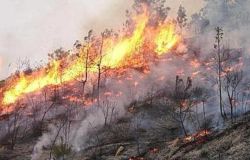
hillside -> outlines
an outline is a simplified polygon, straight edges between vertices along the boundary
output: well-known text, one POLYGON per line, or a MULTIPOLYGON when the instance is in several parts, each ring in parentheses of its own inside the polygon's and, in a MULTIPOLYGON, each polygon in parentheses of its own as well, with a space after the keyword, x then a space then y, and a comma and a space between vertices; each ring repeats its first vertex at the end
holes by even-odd
MULTIPOLYGON (((152 133, 153 130, 142 127, 138 130, 138 136, 140 140, 139 142, 135 139, 134 132, 129 135, 128 130, 129 121, 128 117, 124 117, 112 126, 108 126, 101 129, 96 130, 92 137, 94 140, 97 133, 102 144, 95 146, 89 147, 79 152, 71 153, 63 158, 67 160, 75 159, 76 160, 90 160, 94 159, 111 160, 157 160, 184 160, 217 159, 215 160, 229 159, 248 160, 250 156, 250 112, 243 117, 239 118, 232 125, 231 122, 226 122, 225 129, 211 131, 208 135, 201 137, 195 137, 188 141, 180 137, 177 131, 176 133, 177 128, 173 128, 171 123, 167 123, 168 129, 159 131, 166 135, 162 135, 161 133, 157 132, 152 133), (138 143, 139 145, 140 155, 138 155, 138 143), (115 135, 113 135, 111 130, 115 131, 115 135)), ((0 150, 0 160, 30 160, 33 151, 33 147, 38 139, 38 137, 33 137, 29 135, 18 141, 15 149, 11 151, 2 146, 0 150)), ((146 108, 150 106, 143 106, 136 115, 131 115, 129 116, 136 116, 142 112, 152 114, 152 108, 146 108)), ((47 159, 49 154, 49 148, 44 147, 42 156, 38 159, 47 159)), ((60 155, 61 151, 57 153, 60 155)))
POLYGON ((48 60, 44 63, 31 65, 29 60, 20 60, 9 76, 0 82, 0 160, 150 160, 165 160, 235 159, 246 160, 250 159, 250 60, 250 36, 248 30, 250 26, 250 9, 245 6, 250 6, 250 0, 207 0, 203 8, 189 17, 184 6, 180 5, 177 11, 176 17, 170 17, 169 12, 171 8, 167 4, 167 0, 135 0, 131 8, 125 11, 125 20, 120 27, 108 29, 103 28, 103 33, 89 29, 86 35, 75 41, 70 49, 59 48, 47 54, 48 60))

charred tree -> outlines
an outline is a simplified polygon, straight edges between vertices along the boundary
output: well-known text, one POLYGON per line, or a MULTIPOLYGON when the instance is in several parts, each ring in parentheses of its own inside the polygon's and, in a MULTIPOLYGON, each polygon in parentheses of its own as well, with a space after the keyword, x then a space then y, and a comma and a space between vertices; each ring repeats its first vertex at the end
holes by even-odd
POLYGON ((90 30, 88 33, 89 34, 85 37, 84 38, 85 42, 86 40, 86 46, 84 46, 80 49, 82 49, 82 53, 86 55, 82 57, 85 59, 83 59, 84 65, 83 63, 84 69, 84 75, 82 81, 81 80, 82 86, 82 94, 84 95, 85 90, 85 86, 88 80, 88 72, 90 61, 90 48, 92 37, 92 32, 94 31, 90 30))
POLYGON ((237 94, 237 90, 239 85, 242 80, 243 76, 242 71, 228 71, 230 72, 226 72, 225 79, 225 88, 227 95, 230 107, 230 117, 232 122, 233 122, 234 114, 234 110, 236 107, 237 94))
POLYGON ((226 115, 224 111, 222 96, 222 59, 221 46, 221 42, 223 38, 223 29, 220 27, 216 27, 215 30, 216 30, 216 34, 215 38, 216 44, 214 46, 215 49, 217 49, 216 57, 217 69, 218 84, 219 96, 219 103, 220 113, 223 118, 226 118, 226 115))
POLYGON ((104 31, 101 35, 101 41, 100 45, 99 58, 97 65, 98 69, 97 89, 97 103, 99 108, 100 104, 100 89, 101 77, 102 63, 103 53, 102 55, 103 50, 102 52, 103 48, 103 45, 104 35, 105 37, 104 33, 104 31))
POLYGON ((183 131, 185 136, 189 135, 188 134, 184 123, 187 117, 187 115, 190 111, 190 109, 193 104, 190 93, 192 85, 192 81, 190 77, 187 78, 186 85, 183 80, 184 79, 179 78, 179 76, 176 76, 175 86, 175 90, 173 94, 169 95, 171 96, 167 99, 170 99, 170 102, 167 102, 169 106, 172 106, 171 113, 172 111, 171 116, 175 121, 179 123, 183 131))
POLYGON ((22 113, 21 112, 24 107, 20 102, 17 102, 17 103, 14 108, 15 111, 14 111, 12 116, 9 117, 8 122, 8 131, 7 135, 9 136, 9 147, 7 147, 11 150, 14 150, 14 148, 17 142, 18 138, 21 125, 20 122, 22 117, 22 113))

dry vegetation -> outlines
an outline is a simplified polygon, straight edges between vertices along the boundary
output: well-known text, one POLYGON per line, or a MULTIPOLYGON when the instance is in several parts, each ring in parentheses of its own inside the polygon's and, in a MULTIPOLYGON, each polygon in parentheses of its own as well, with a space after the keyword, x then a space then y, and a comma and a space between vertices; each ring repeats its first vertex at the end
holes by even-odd
MULTIPOLYGON (((91 29, 82 42, 78 41, 74 44, 74 53, 60 49, 49 55, 50 62, 45 66, 41 66, 32 70, 27 62, 21 64, 28 66, 23 71, 17 68, 17 72, 4 81, 0 81, 0 100, 3 100, 0 112, 0 160, 26 160, 30 159, 53 160, 140 160, 219 159, 239 159, 246 160, 250 158, 250 117, 249 108, 250 96, 249 57, 241 47, 231 48, 222 42, 230 36, 222 27, 211 28, 207 13, 200 12, 192 16, 192 21, 188 22, 185 8, 180 6, 177 14, 177 18, 167 23, 167 16, 170 8, 166 6, 164 0, 137 0, 133 6, 133 12, 126 11, 127 20, 122 33, 111 30, 104 30, 99 38, 91 29), (200 44, 201 38, 213 33, 214 37, 208 37, 207 43, 213 39, 215 43, 204 46, 200 44), (192 38, 185 38, 185 32, 190 31, 194 26, 195 34, 192 38), (155 35, 159 44, 151 44, 155 35), (111 52, 104 53, 107 46, 112 48, 111 52), (115 57, 113 62, 104 57, 115 57)), ((229 2, 225 1, 220 8, 229 7, 229 2)), ((203 10, 211 8, 212 0, 203 10)), ((235 8, 238 4, 243 7, 245 3, 235 2, 235 8)))

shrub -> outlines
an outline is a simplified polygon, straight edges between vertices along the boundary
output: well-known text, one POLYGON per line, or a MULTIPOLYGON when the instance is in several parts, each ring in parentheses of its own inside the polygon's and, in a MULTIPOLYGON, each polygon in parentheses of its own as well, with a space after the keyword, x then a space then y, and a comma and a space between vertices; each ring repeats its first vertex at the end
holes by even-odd
POLYGON ((70 154, 72 150, 71 151, 71 147, 65 144, 58 144, 60 145, 55 145, 52 150, 52 152, 53 156, 57 159, 62 158, 64 159, 64 157, 70 154))
POLYGON ((200 155, 200 157, 204 157, 202 158, 208 157, 208 153, 207 149, 202 149, 200 155))

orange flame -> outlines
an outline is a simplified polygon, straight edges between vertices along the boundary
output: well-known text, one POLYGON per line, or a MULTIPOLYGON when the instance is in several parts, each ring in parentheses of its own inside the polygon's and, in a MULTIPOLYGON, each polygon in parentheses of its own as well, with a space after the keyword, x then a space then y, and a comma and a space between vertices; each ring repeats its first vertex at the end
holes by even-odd
POLYGON ((171 49, 176 45, 179 40, 180 42, 180 38, 175 32, 175 25, 171 23, 167 23, 159 26, 158 31, 155 38, 155 42, 156 46, 155 51, 158 55, 162 55, 171 49))
POLYGON ((205 129, 206 130, 202 130, 197 133, 196 133, 192 135, 186 136, 184 139, 185 142, 191 142, 197 139, 199 139, 203 137, 207 136, 212 133, 210 131, 205 129))
MULTIPOLYGON (((166 22, 159 25, 153 27, 148 24, 149 16, 146 10, 143 13, 138 15, 133 18, 135 25, 134 29, 129 36, 124 34, 122 34, 116 38, 110 38, 104 39, 103 46, 103 53, 102 66, 113 69, 117 69, 126 65, 132 67, 136 58, 135 57, 141 54, 146 48, 148 51, 143 53, 153 53, 157 56, 163 55, 171 50, 174 46, 178 44, 181 40, 180 36, 175 32, 175 25, 172 23, 166 22)), ((12 82, 8 82, 4 90, 3 94, 2 105, 8 105, 14 103, 19 99, 23 97, 23 95, 37 91, 47 86, 52 85, 59 85, 65 82, 69 82, 74 80, 78 77, 83 74, 85 70, 84 49, 81 49, 79 55, 81 56, 74 56, 70 55, 66 56, 61 59, 57 60, 52 60, 48 66, 35 71, 28 75, 22 72, 19 76, 12 78, 12 82)), ((100 57, 95 53, 93 53, 94 61, 89 70, 89 72, 95 73, 98 71, 96 66, 98 61, 100 57)), ((140 64, 144 62, 138 59, 136 64, 140 64)))

